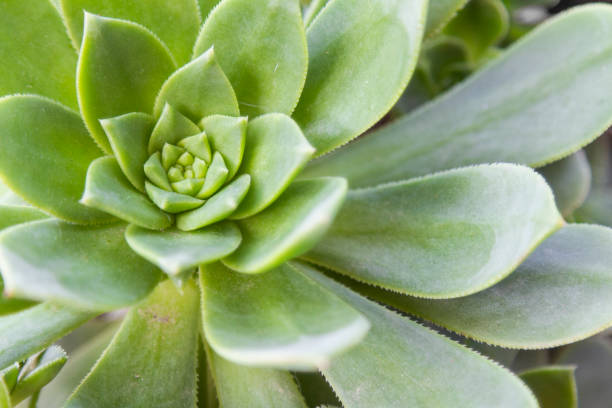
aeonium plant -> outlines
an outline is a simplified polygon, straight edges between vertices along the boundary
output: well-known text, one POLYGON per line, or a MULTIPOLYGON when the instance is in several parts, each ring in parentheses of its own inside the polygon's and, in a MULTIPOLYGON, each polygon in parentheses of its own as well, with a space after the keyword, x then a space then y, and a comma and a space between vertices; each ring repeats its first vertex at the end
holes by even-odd
POLYGON ((0 267, 5 295, 0 304, 0 402, 9 407, 28 397, 39 406, 96 407, 301 407, 336 403, 348 407, 446 406, 537 406, 536 397, 520 379, 490 360, 375 301, 486 343, 509 348, 545 348, 576 341, 611 325, 610 229, 564 223, 546 180, 530 169, 564 158, 595 138, 612 116, 612 103, 602 96, 611 75, 601 67, 610 59, 600 41, 612 24, 612 12, 606 5, 579 9, 539 28, 461 85, 422 108, 347 145, 378 122, 393 106, 411 79, 423 38, 434 36, 465 1, 430 5, 424 0, 316 0, 303 12, 297 0, 159 0, 127 2, 116 0, 8 1, 0 3, 0 33, 1 41, 0 98, 0 176, 7 186, 1 197, 0 267), (41 391, 67 359, 52 343, 96 316, 131 307, 110 341, 106 332, 95 335, 74 353, 55 381, 41 391), (584 107, 566 123, 546 122, 546 116, 562 118, 567 100, 584 107), (582 41, 567 60, 567 41, 582 41), (540 57, 537 70, 528 62, 540 57))

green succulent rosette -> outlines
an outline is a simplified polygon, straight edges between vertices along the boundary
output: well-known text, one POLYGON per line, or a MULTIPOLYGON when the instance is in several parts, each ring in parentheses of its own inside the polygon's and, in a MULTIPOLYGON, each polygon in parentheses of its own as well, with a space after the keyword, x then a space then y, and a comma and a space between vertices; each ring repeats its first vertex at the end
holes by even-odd
POLYGON ((602 5, 577 9, 535 30, 450 92, 388 125, 382 125, 355 141, 389 112, 411 81, 425 36, 435 35, 465 1, 430 4, 425 0, 317 0, 302 8, 298 0, 157 0, 128 2, 115 0, 5 0, 0 7, 0 179, 0 285, 0 406, 13 406, 27 397, 46 406, 89 407, 247 407, 342 405, 346 407, 447 406, 538 406, 534 395, 518 377, 480 355, 395 311, 408 313, 468 337, 500 347, 531 349, 552 347, 582 339, 609 326, 612 319, 611 229, 592 225, 567 224, 556 207, 568 218, 581 201, 579 189, 566 188, 566 173, 590 165, 577 149, 591 142, 611 120, 612 103, 604 92, 612 77, 603 67, 612 62, 601 40, 612 26, 612 8, 602 5), (128 307, 119 328, 91 329, 92 318, 128 307), (569 100, 584 107, 568 121, 532 120, 533 116, 562 118, 569 100), (40 391, 67 361, 52 344, 76 329, 63 343, 72 357, 53 382, 40 391), (571 39, 581 45, 569 61, 566 43, 571 39), (529 62, 538 56, 542 66, 532 72, 529 62), (531 168, 557 162, 541 171, 546 180, 531 168), (88 340, 73 348, 71 337, 88 340), (571 205, 559 201, 563 190, 571 205))

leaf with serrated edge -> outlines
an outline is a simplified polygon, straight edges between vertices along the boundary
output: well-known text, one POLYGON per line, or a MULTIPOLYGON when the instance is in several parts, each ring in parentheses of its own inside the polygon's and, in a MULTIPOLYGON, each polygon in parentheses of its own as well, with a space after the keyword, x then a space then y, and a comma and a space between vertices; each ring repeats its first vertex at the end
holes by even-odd
POLYGON ((83 224, 94 224, 112 221, 113 217, 100 211, 89 208, 78 202, 84 186, 87 169, 90 162, 102 154, 89 136, 79 115, 56 102, 37 96, 20 95, 0 98, 0 173, 3 182, 27 201, 43 210, 68 221, 83 224))
POLYGON ((290 114, 296 105, 304 85, 308 63, 306 39, 298 0, 224 0, 211 13, 204 25, 196 43, 194 55, 198 56, 214 46, 216 57, 221 67, 229 79, 236 93, 241 113, 252 117, 271 112, 290 114))
POLYGON ((145 182, 145 188, 150 199, 160 208, 169 213, 179 213, 201 207, 204 201, 191 196, 171 191, 166 191, 155 186, 149 182, 145 182))
POLYGON ((62 13, 69 33, 77 50, 82 42, 83 32, 84 9, 88 12, 104 16, 128 20, 145 26, 157 35, 169 48, 178 63, 182 65, 190 60, 191 54, 201 23, 196 0, 151 0, 143 1, 107 0, 56 0, 61 2, 62 13))
POLYGON ((168 230, 160 232, 148 230, 132 225, 126 229, 126 240, 133 250, 143 257, 156 265, 169 275, 177 276, 182 272, 192 269, 200 265, 209 263, 220 259, 234 251, 239 245, 241 241, 241 235, 239 229, 231 222, 220 223, 192 232, 186 232, 174 230, 168 230))
POLYGON ((338 298, 286 263, 264 274, 251 275, 233 272, 219 263, 202 266, 200 272, 200 284, 202 291, 202 307, 204 331, 207 341, 214 350, 226 359, 242 365, 299 370, 311 370, 327 366, 331 357, 353 346, 363 338, 369 327, 368 321, 338 298))
POLYGON ((332 359, 331 366, 321 370, 344 405, 356 408, 385 408, 426 406, 453 407, 514 407, 518 408, 537 407, 535 399, 527 387, 509 371, 468 349, 351 291, 312 268, 303 264, 295 264, 299 270, 337 295, 365 315, 372 325, 367 337, 354 348, 332 359))
POLYGON ((363 291, 369 296, 406 312, 413 314, 468 337, 494 345, 510 348, 533 349, 554 347, 584 339, 612 325, 612 298, 608 296, 612 289, 612 229, 591 225, 570 224, 563 227, 542 243, 515 272, 491 288, 463 298, 443 300, 418 299, 364 286, 363 291))
POLYGON ((453 298, 477 292, 496 283, 511 273, 540 242, 564 223, 557 210, 550 189, 541 176, 529 168, 508 164, 498 164, 463 168, 407 181, 361 190, 351 190, 344 205, 329 231, 318 245, 303 258, 347 275, 354 279, 402 293, 426 298, 453 298))
POLYGON ((66 362, 67 360, 67 354, 58 346, 52 346, 42 353, 36 367, 26 375, 21 377, 11 393, 12 404, 16 405, 23 400, 37 392, 55 378, 66 362))
POLYGON ((89 407, 94 400, 97 408, 136 407, 194 407, 196 403, 197 382, 196 369, 199 328, 199 312, 198 291, 193 281, 187 282, 180 294, 170 281, 165 281, 141 304, 130 311, 111 343, 88 375, 65 404, 66 408, 89 407))
POLYGON ((376 123, 395 103, 407 85, 417 63, 423 33, 427 2, 423 0, 333 0, 322 10, 307 30, 309 59, 308 74, 303 94, 293 115, 319 156, 347 142, 360 134, 376 123))
POLYGON ((13 314, 0 317, 0 332, 2 336, 0 340, 0 370, 12 364, 23 360, 33 354, 40 351, 96 315, 92 312, 88 312, 51 302, 46 302, 13 314))
POLYGON ((579 7, 549 20, 525 36, 483 69, 436 100, 332 154, 319 160, 304 171, 304 176, 335 175, 347 177, 352 188, 377 185, 384 182, 395 181, 471 164, 498 162, 510 162, 539 167, 569 155, 593 140, 612 124, 612 102, 608 90, 612 88, 612 71, 608 69, 612 62, 612 6, 599 4, 579 7))
POLYGON ((160 277, 159 271, 151 264, 134 253, 123 238, 125 225, 119 224, 95 227, 75 225, 52 219, 23 224, 4 231, 0 235, 0 266, 8 293, 36 300, 53 300, 91 310, 110 310, 135 303, 143 298, 155 287, 160 277))
POLYGON ((290 372, 271 369, 248 367, 236 364, 224 359, 208 348, 209 361, 220 403, 225 407, 274 408, 307 408, 303 398, 290 372))
POLYGON ((128 222, 148 228, 162 230, 172 225, 172 217, 159 209, 143 194, 136 190, 129 182, 122 172, 115 158, 107 156, 94 160, 91 164, 87 176, 85 188, 81 202, 87 205, 114 215, 128 222))
POLYGON ((84 121, 96 142, 108 153, 112 152, 109 142, 98 120, 135 112, 152 113, 155 99, 162 84, 175 69, 175 65, 166 47, 148 29, 128 21, 108 18, 86 13, 85 18, 84 36, 77 68, 77 88, 79 104, 84 121))
POLYGON ((274 204, 255 216, 238 221, 243 237, 243 242, 237 251, 222 260, 229 268, 246 273, 260 273, 277 266, 294 257, 301 255, 312 248, 322 237, 332 223, 346 196, 347 184, 343 178, 321 178, 295 181, 274 204))
POLYGON ((577 395, 576 384, 574 376, 575 366, 545 366, 529 370, 520 374, 520 378, 527 384, 534 393, 540 405, 540 408, 577 408, 577 395))

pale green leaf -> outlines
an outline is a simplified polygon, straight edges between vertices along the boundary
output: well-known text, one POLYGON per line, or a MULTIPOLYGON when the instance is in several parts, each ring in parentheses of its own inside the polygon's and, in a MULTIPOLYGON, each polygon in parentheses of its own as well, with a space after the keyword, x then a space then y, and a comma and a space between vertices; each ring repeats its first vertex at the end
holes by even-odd
POLYGON ((178 70, 165 82, 156 98, 155 107, 155 113, 158 117, 167 102, 196 123, 206 116, 216 114, 238 116, 239 112, 238 102, 231 84, 216 60, 214 50, 212 48, 178 70))
POLYGON ((66 24, 70 35, 76 48, 80 46, 83 37, 84 23, 84 11, 104 16, 128 20, 145 26, 159 37, 169 48, 178 63, 182 65, 190 60, 192 49, 200 27, 201 21, 196 0, 158 0, 136 1, 114 0, 59 0, 66 24))
POLYGON ((529 168, 508 164, 498 164, 463 168, 403 182, 349 192, 346 202, 326 237, 304 258, 355 279, 406 294, 431 298, 448 298, 462 296, 479 291, 494 284, 510 274, 541 241, 564 223, 557 210, 550 190, 543 179, 529 168))
POLYGON ((246 197, 232 217, 238 219, 249 217, 263 210, 275 201, 285 190, 314 154, 314 150, 297 125, 291 118, 282 114, 267 114, 249 122, 247 127, 246 144, 246 149, 244 153, 244 160, 240 168, 240 173, 251 175, 251 187, 246 197))
POLYGON ((418 324, 358 295, 307 266, 300 264, 296 266, 307 275, 327 288, 365 315, 373 326, 365 339, 354 348, 332 360, 330 367, 323 369, 323 373, 344 405, 353 408, 382 408, 411 407, 456 407, 487 408, 494 407, 515 408, 538 407, 535 399, 526 386, 507 370, 470 350, 418 324))
POLYGON ((199 311, 198 292, 194 282, 187 283, 180 293, 169 280, 158 286, 148 299, 130 312, 109 346, 88 375, 67 402, 66 408, 90 408, 93 401, 97 408, 138 407, 194 407, 196 403, 197 382, 196 373, 199 327, 199 311))
POLYGON ((11 228, 0 234, 0 266, 8 294, 38 300, 52 300, 70 304, 82 308, 96 310, 110 310, 135 303, 146 296, 159 281, 160 275, 156 268, 133 252, 123 238, 125 226, 120 224, 99 227, 81 226, 70 224, 57 220, 42 220, 11 228))
POLYGON ((52 98, 74 109, 77 108, 75 81, 76 54, 70 43, 60 16, 48 0, 3 0, 0 4, 0 38, 4 39, 0 43, 0 95, 23 93, 34 93, 52 98))
POLYGON ((428 7, 425 32, 426 36, 432 36, 440 31, 457 13, 461 9, 468 3, 468 0, 436 0, 429 2, 428 7))
POLYGON ((574 376, 575 366, 547 366, 545 367, 540 367, 521 373, 520 377, 530 388, 534 393, 540 405, 540 408, 577 408, 577 395, 576 384, 574 376))
POLYGON ((591 182, 591 171, 584 151, 579 151, 574 154, 564 159, 551 164, 538 170, 544 177, 553 190, 557 206, 565 217, 569 216, 578 208, 583 204, 589 193, 591 182))
POLYGON ((225 222, 192 232, 185 232, 173 230, 168 230, 160 232, 148 230, 132 225, 126 230, 126 239, 128 243, 135 252, 159 267, 167 274, 173 276, 179 276, 182 272, 194 270, 197 266, 218 260, 234 251, 239 245, 241 241, 241 235, 239 230, 233 223, 225 222))
POLYGON ((250 176, 246 175, 242 175, 227 185, 204 203, 202 206, 194 210, 177 215, 177 228, 183 231, 192 231, 207 226, 224 219, 234 212, 249 190, 250 184, 250 176))
POLYGON ((364 287, 363 291, 374 298, 399 309, 418 316, 466 336, 495 345, 511 348, 531 349, 552 347, 573 342, 590 336, 612 325, 612 299, 609 295, 612 290, 612 229, 591 225, 570 225, 560 229, 540 245, 514 273, 496 285, 484 291, 463 298, 444 300, 419 299, 388 292, 375 291, 369 287, 364 287))
POLYGON ((92 162, 87 175, 87 179, 81 202, 91 207, 97 208, 131 223, 148 228, 161 230, 171 225, 173 220, 171 216, 165 213, 155 206, 146 196, 135 189, 121 171, 115 158, 106 156, 92 162))
POLYGON ((145 178, 144 169, 144 165, 148 158, 148 142, 155 124, 153 118, 149 115, 137 112, 135 113, 130 113, 114 118, 101 120, 100 122, 108 138, 115 157, 122 171, 135 188, 143 192, 145 191, 144 186, 145 178))
POLYGON ((581 7, 550 20, 537 28, 467 80, 431 103, 333 154, 321 159, 304 172, 307 176, 324 175, 339 175, 347 177, 352 188, 395 181, 470 164, 497 162, 501 161, 525 164, 538 167, 569 155, 599 136, 612 122, 612 102, 608 90, 612 88, 612 71, 608 69, 612 62, 612 6, 599 4, 581 7))
POLYGON ((0 317, 0 358, 0 370, 16 362, 21 361, 33 354, 42 350, 66 334, 95 316, 95 313, 83 311, 51 302, 46 302, 13 314, 0 317))
POLYGON ((304 21, 304 25, 308 28, 324 7, 328 4, 330 0, 312 0, 308 6, 306 6, 303 17, 304 21))
POLYGON ((48 216, 42 212, 34 208, 26 206, 8 205, 0 205, 0 230, 7 228, 11 226, 31 221, 47 218, 48 216))
POLYGON ((128 21, 108 18, 86 13, 85 20, 84 36, 79 57, 77 73, 77 89, 82 116, 89 130, 96 141, 107 153, 111 153, 110 144, 98 120, 135 112, 152 113, 155 99, 163 83, 175 69, 175 65, 166 47, 149 31, 143 27, 128 21))
POLYGON ((10 391, 5 382, 1 377, 0 380, 0 407, 3 408, 11 408, 10 391))
POLYGON ((161 162, 161 156, 160 152, 156 152, 152 155, 151 155, 144 165, 144 172, 148 180, 149 180, 158 187, 171 192, 171 187, 166 170, 163 166, 161 162))
POLYGON ((223 407, 275 408, 307 408, 305 403, 294 380, 289 372, 271 369, 247 367, 235 364, 221 357, 211 350, 208 354, 210 364, 215 382, 219 400, 223 407))
POLYGON ((53 101, 37 96, 9 96, 0 100, 0 176, 7 185, 26 200, 39 208, 60 218, 76 223, 93 224, 111 221, 112 217, 100 211, 86 207, 79 202, 85 183, 86 172, 90 162, 102 154, 89 136, 78 114, 53 101))
POLYGON ((194 56, 197 56, 214 47, 217 60, 230 81, 236 93, 241 113, 246 116, 254 117, 261 114, 272 112, 290 114, 296 106, 304 84, 308 63, 306 39, 298 0, 225 0, 215 8, 206 21, 196 43, 194 56))
POLYGON ((346 196, 347 184, 343 178, 320 178, 293 182, 282 196, 263 212, 238 222, 243 236, 243 242, 236 252, 223 260, 226 265, 237 271, 248 273, 260 273, 277 266, 294 257, 301 255, 312 248, 323 236, 332 223, 346 196))
POLYGON ((601 224, 612 228, 612 187, 594 187, 590 192, 584 204, 574 213, 577 221, 601 224))
POLYGON ((151 135, 148 146, 149 155, 163 149, 166 143, 173 145, 178 143, 181 139, 195 135, 201 132, 199 127, 185 116, 176 110, 173 106, 166 104, 156 125, 151 135))
POLYGON ((319 155, 327 152, 349 141, 375 124, 395 103, 407 85, 416 65, 423 33, 427 1, 423 0, 334 0, 325 7, 307 30, 309 60, 308 75, 302 96, 294 114, 296 120, 319 155))
POLYGON ((237 172, 242 162, 244 151, 248 120, 244 117, 232 117, 217 115, 212 115, 203 119, 199 124, 205 132, 210 143, 214 151, 221 153, 229 171, 228 180, 231 180, 237 172))
POLYGON ((19 380, 11 393, 12 404, 16 405, 25 399, 36 393, 43 387, 53 380, 67 361, 67 355, 61 347, 57 346, 53 346, 43 352, 41 356, 35 356, 36 368, 24 374, 24 370, 28 365, 28 361, 20 374, 19 380))
POLYGON ((208 344, 222 357, 241 365, 300 370, 310 370, 328 366, 331 357, 357 344, 368 332, 369 322, 348 305, 288 264, 283 265, 263 274, 251 275, 234 272, 217 262, 200 268, 200 284, 202 291, 202 307, 204 331, 208 344))
POLYGON ((210 13, 221 1, 222 0, 198 0, 202 21, 205 21, 207 17, 208 17, 210 13))
POLYGON ((0 180, 0 205, 19 206, 32 207, 25 200, 13 192, 5 183, 0 180))
POLYGON ((228 178, 229 171, 220 152, 215 152, 211 163, 207 171, 204 184, 196 196, 202 199, 206 199, 210 197, 220 189, 228 178))
POLYGON ((196 208, 201 207, 204 201, 193 197, 192 196, 161 189, 148 182, 145 182, 145 186, 147 194, 152 201, 160 208, 169 213, 181 213, 196 208))

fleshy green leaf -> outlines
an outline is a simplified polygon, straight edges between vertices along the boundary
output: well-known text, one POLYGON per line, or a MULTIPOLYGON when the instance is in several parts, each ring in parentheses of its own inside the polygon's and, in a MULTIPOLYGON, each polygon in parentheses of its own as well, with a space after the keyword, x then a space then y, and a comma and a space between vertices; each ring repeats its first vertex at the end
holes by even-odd
POLYGON ((222 1, 220 0, 198 0, 202 21, 205 21, 208 16, 213 9, 222 1))
POLYGON ((0 378, 0 407, 5 408, 11 408, 10 392, 9 389, 2 378, 0 378))
POLYGON ((397 121, 316 162, 304 172, 309 176, 338 175, 347 177, 352 188, 394 181, 470 164, 505 161, 538 167, 569 155, 601 134, 612 122, 612 101, 607 90, 612 88, 612 71, 607 69, 612 63, 612 36, 608 35, 612 28, 612 5, 597 4, 576 8, 551 20, 534 30, 473 76, 441 97, 397 121))
POLYGON ((43 387, 53 380, 67 361, 67 356, 63 349, 58 346, 53 346, 43 352, 41 356, 36 356, 37 362, 37 366, 31 371, 26 373, 20 373, 20 378, 18 382, 11 392, 11 399, 13 404, 16 405, 20 402, 38 392, 43 387))
POLYGON ((24 310, 20 312, 0 317, 0 334, 0 370, 16 362, 21 361, 33 354, 44 349, 61 337, 95 316, 93 312, 87 312, 51 302, 46 302, 24 310))
POLYGON ((327 235, 305 258, 355 279, 406 294, 431 298, 451 298, 474 293, 492 285, 510 274, 541 241, 563 223, 550 190, 543 179, 529 168, 507 164, 499 164, 464 168, 412 180, 367 189, 350 191, 345 203, 327 235))
POLYGON ((241 241, 241 235, 239 230, 233 223, 225 222, 192 232, 172 231, 168 230, 161 232, 148 230, 132 225, 126 230, 126 240, 133 250, 146 259, 158 266, 169 275, 177 277, 183 272, 192 270, 198 266, 218 260, 234 251, 239 245, 241 241))
POLYGON ((47 215, 34 208, 25 206, 7 205, 0 205, 0 230, 7 228, 11 226, 31 221, 47 218, 47 215))
POLYGON ((223 407, 275 408, 307 408, 305 403, 294 380, 289 372, 262 368, 255 368, 238 365, 224 359, 211 350, 208 354, 216 385, 219 400, 223 407))
POLYGON ((304 370, 310 370, 327 366, 331 357, 353 346, 363 338, 369 327, 368 321, 338 298, 286 263, 264 274, 250 275, 234 272, 217 262, 200 268, 200 285, 202 289, 202 308, 205 336, 211 347, 224 358, 242 365, 304 370))
POLYGON ((427 36, 431 36, 439 32, 457 13, 461 9, 468 3, 468 0, 436 0, 429 2, 428 7, 427 18, 425 31, 427 36))
POLYGON ((162 84, 175 69, 174 63, 166 47, 150 32, 143 27, 128 21, 108 18, 86 13, 85 18, 84 36, 79 57, 77 75, 77 88, 82 116, 90 132, 99 145, 107 152, 111 152, 110 144, 100 125, 98 120, 135 112, 152 113, 155 99, 162 84))
POLYGON ((148 158, 148 142, 155 124, 153 118, 149 115, 141 113, 130 113, 116 118, 101 120, 101 124, 110 142, 115 157, 124 174, 134 187, 144 192, 145 175, 143 169, 144 165, 148 158))
POLYGON ((259 214, 238 222, 243 235, 243 242, 236 252, 223 260, 226 265, 235 270, 246 273, 260 273, 277 266, 294 257, 301 255, 312 248, 327 231, 344 200, 348 186, 343 178, 320 178, 294 182, 274 204, 259 214))
POLYGON ((581 222, 587 222, 601 224, 612 228, 612 189, 608 187, 595 187, 589 194, 585 202, 575 213, 575 218, 581 222))
POLYGON ((553 190, 555 197, 555 201, 563 216, 567 217, 583 204, 588 195, 591 183, 591 171, 586 156, 583 151, 579 151, 574 154, 564 159, 551 164, 538 170, 545 178, 553 190))
POLYGON ((179 213, 194 209, 195 208, 201 207, 204 201, 187 195, 174 192, 170 192, 159 188, 148 182, 145 182, 145 188, 150 199, 160 208, 169 213, 179 213))
POLYGON ((540 405, 540 408, 577 408, 577 393, 574 375, 575 366, 550 366, 546 367, 541 367, 524 372, 519 376, 530 388, 534 393, 540 405))
POLYGON ((250 176, 246 175, 242 175, 230 183, 208 200, 200 207, 194 210, 179 214, 176 219, 177 223, 177 228, 183 231, 192 231, 207 226, 224 219, 234 212, 249 190, 250 182, 250 176))
POLYGON ((327 4, 331 0, 312 0, 306 8, 304 12, 304 25, 308 28, 321 11, 327 4))
POLYGON ((306 39, 298 0, 224 0, 210 15, 203 27, 195 46, 195 56, 199 55, 214 47, 217 60, 234 88, 242 114, 251 117, 270 112, 291 113, 296 105, 304 85, 308 63, 306 39))
POLYGON ((110 0, 60 0, 63 14, 70 35, 76 48, 82 43, 84 11, 104 16, 124 19, 138 23, 146 27, 156 34, 169 48, 179 64, 183 64, 189 61, 193 47, 201 23, 196 0, 148 0, 144 2, 140 1, 110 0))
POLYGON ((214 50, 211 49, 178 70, 164 83, 156 99, 155 106, 156 117, 160 113, 167 102, 195 122, 209 115, 218 114, 234 116, 239 116, 238 100, 231 85, 215 58, 214 50))
POLYGON ((166 104, 149 140, 148 150, 150 155, 161 150, 166 143, 172 144, 176 144, 182 139, 197 134, 201 132, 200 128, 194 123, 171 106, 171 105, 166 104))
POLYGON ((242 161, 245 148, 245 143, 248 120, 244 117, 232 117, 217 115, 213 115, 205 118, 199 124, 205 132, 214 151, 221 153, 225 161, 225 163, 229 171, 228 180, 231 180, 238 170, 242 161))
POLYGON ((146 296, 158 282, 160 277, 158 270, 133 252, 123 238, 125 226, 116 224, 110 226, 94 227, 73 225, 57 220, 43 220, 14 227, 0 234, 0 266, 8 293, 36 300, 55 300, 82 308, 96 310, 110 310, 135 303, 146 296))
POLYGON ((57 100, 73 109, 77 108, 75 85, 75 76, 76 54, 71 45, 59 14, 48 0, 5 0, 0 3, 0 38, 4 39, 0 43, 0 95, 23 93, 35 93, 57 100))
POLYGON ((118 332, 100 359, 66 404, 66 408, 90 407, 93 400, 98 408, 135 407, 194 407, 196 403, 196 369, 198 341, 199 313, 198 291, 195 284, 191 282, 184 286, 180 294, 169 280, 158 286, 148 299, 129 313, 118 332))
POLYGON ((85 182, 86 173, 89 163, 101 154, 89 136, 79 115, 57 103, 38 96, 10 96, 0 100, 0 176, 9 187, 29 202, 41 209, 63 219, 76 223, 91 224, 109 222, 113 218, 97 210, 89 208, 79 203, 85 182))
POLYGON ((464 347, 418 324, 358 295, 307 266, 300 264, 299 269, 364 314, 373 326, 365 339, 351 350, 334 358, 329 367, 321 370, 345 406, 357 408, 395 408, 401 400, 401 406, 412 407, 514 407, 518 408, 537 407, 535 399, 526 386, 507 370, 464 347))
POLYGON ((158 152, 156 152, 152 155, 151 155, 144 165, 144 172, 147 178, 152 182, 158 187, 170 191, 172 190, 166 171, 161 162, 161 154, 158 152))
POLYGON ((244 160, 240 168, 240 173, 251 175, 251 187, 246 197, 232 217, 236 219, 249 217, 261 211, 270 205, 279 197, 314 154, 314 150, 297 125, 291 118, 282 114, 267 114, 249 122, 247 127, 246 148, 244 155, 244 160))
POLYGON ((172 225, 172 217, 159 209, 143 194, 136 190, 129 182, 122 172, 116 160, 112 157, 106 156, 93 161, 87 174, 87 181, 81 202, 89 206, 105 211, 131 223, 148 228, 162 230, 172 225))
POLYGON ((365 287, 361 289, 369 296, 399 309, 434 322, 446 328, 477 340, 504 347, 528 349, 552 347, 573 342, 590 336, 612 325, 612 298, 608 296, 612 289, 612 229, 591 225, 567 225, 556 232, 539 246, 515 272, 496 285, 484 291, 463 298, 444 300, 417 299, 388 292, 382 292, 365 287))
POLYGON ((201 189, 197 194, 197 198, 206 199, 210 197, 220 189, 228 178, 229 171, 222 156, 219 152, 215 152, 213 159, 207 171, 205 182, 201 189))
POLYGON ((423 33, 427 2, 423 0, 334 0, 325 7, 307 30, 309 60, 308 75, 302 96, 294 114, 295 119, 319 154, 325 153, 347 142, 362 133, 378 121, 393 105, 406 87, 416 65, 423 33))

